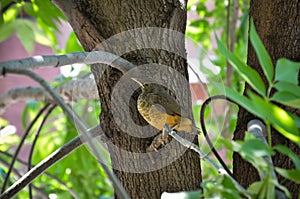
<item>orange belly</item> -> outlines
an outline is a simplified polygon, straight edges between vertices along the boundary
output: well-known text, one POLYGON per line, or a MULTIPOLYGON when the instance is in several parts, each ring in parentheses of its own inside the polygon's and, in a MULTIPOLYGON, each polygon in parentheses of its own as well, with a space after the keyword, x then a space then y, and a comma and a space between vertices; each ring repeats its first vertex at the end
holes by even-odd
POLYGON ((164 128, 165 124, 168 124, 171 128, 175 127, 175 130, 182 131, 190 132, 191 133, 193 128, 192 127, 193 125, 190 119, 186 118, 181 118, 181 116, 177 115, 170 115, 166 113, 161 111, 161 110, 154 106, 152 106, 149 110, 145 111, 146 110, 140 110, 140 112, 146 121, 151 125, 159 130, 161 130, 164 128))

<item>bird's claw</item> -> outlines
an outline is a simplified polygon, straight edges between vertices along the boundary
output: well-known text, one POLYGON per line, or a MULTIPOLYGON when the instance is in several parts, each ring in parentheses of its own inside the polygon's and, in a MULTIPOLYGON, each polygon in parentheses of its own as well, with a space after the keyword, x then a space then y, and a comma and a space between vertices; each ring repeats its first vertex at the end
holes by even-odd
POLYGON ((163 127, 162 133, 161 133, 154 138, 151 144, 146 150, 148 152, 158 151, 159 148, 164 145, 168 144, 170 142, 169 131, 170 130, 172 130, 176 127, 171 128, 168 126, 164 128, 163 127))

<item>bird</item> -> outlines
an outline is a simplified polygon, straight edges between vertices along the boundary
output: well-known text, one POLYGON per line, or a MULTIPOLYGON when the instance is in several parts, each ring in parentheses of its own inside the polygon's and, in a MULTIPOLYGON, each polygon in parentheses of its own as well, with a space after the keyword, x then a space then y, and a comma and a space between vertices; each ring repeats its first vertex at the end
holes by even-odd
POLYGON ((184 131, 190 133, 198 133, 198 130, 193 123, 191 119, 187 115, 181 108, 179 102, 171 95, 168 92, 164 87, 158 84, 152 83, 145 78, 141 79, 135 78, 131 78, 141 86, 142 93, 138 97, 137 104, 137 108, 142 117, 152 126, 161 131, 164 130, 165 125, 168 124, 173 130, 180 131, 184 131))

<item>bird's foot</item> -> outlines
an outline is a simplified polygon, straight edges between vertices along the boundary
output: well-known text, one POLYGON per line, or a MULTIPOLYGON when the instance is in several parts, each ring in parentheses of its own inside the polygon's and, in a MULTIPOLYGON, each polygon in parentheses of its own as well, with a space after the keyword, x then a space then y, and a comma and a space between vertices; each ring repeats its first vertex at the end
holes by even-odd
POLYGON ((161 133, 154 138, 151 144, 146 150, 147 152, 151 152, 156 151, 162 146, 167 144, 171 141, 171 137, 169 137, 168 129, 164 128, 163 127, 162 133, 161 133))

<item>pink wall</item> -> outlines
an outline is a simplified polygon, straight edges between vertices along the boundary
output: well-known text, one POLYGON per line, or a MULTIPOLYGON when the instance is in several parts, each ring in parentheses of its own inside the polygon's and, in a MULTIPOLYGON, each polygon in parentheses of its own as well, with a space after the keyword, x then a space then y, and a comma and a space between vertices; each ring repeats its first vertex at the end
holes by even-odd
MULTIPOLYGON (((0 44, 0 62, 11 60, 20 59, 37 55, 50 55, 54 54, 51 48, 38 44, 35 45, 35 49, 32 55, 29 55, 25 50, 21 43, 17 37, 14 35, 7 40, 1 43, 0 44)), ((9 74, 4 77, 0 78, 0 95, 11 89, 16 87, 29 86, 39 86, 36 82, 27 77, 19 75, 13 75, 9 74)), ((21 125, 20 120, 22 111, 25 104, 24 102, 20 103, 17 103, 8 108, 5 113, 0 116, 11 122, 12 125, 16 126, 18 135, 21 135, 23 131, 21 125)), ((59 74, 59 69, 48 68, 36 69, 35 72, 36 72, 47 80, 52 81, 54 77, 59 74)))

